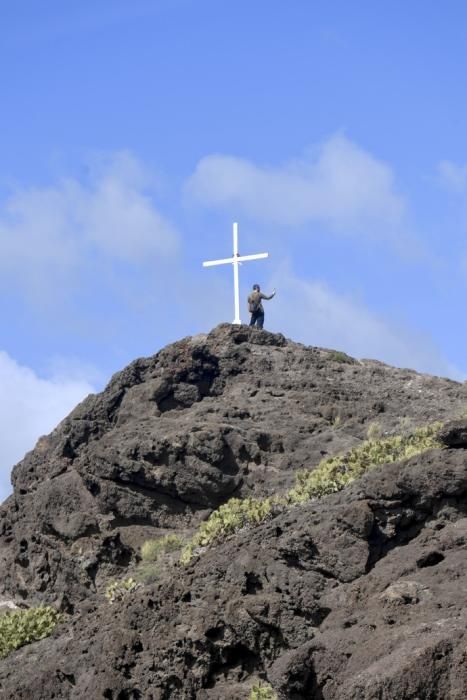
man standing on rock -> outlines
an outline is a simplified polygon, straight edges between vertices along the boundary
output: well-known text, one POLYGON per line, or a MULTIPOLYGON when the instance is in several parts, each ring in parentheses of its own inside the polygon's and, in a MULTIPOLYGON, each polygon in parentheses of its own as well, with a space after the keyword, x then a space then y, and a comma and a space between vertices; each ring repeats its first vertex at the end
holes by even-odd
POLYGON ((262 300, 270 300, 276 295, 276 290, 274 289, 272 294, 268 296, 262 293, 258 284, 254 284, 252 293, 248 297, 248 303, 249 311, 251 314, 250 326, 255 326, 260 329, 263 329, 264 319, 264 309, 262 304, 262 300))

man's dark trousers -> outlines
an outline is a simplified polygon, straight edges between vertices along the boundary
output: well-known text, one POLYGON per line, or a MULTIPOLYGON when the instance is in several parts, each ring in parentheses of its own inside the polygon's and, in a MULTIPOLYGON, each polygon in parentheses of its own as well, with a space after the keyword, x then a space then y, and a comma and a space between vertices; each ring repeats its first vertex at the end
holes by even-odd
POLYGON ((253 314, 251 314, 250 326, 255 326, 255 324, 257 328, 262 329, 263 328, 264 320, 264 311, 259 310, 251 313, 253 314))

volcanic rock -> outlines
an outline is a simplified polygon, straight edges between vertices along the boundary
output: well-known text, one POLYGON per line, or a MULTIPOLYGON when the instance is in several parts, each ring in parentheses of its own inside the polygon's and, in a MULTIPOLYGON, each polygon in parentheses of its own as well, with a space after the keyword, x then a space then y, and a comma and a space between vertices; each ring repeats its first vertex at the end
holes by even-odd
POLYGON ((460 699, 467 696, 465 591, 467 587, 467 480, 466 423, 443 430, 442 447, 372 470, 336 495, 282 509, 260 524, 246 528, 200 553, 187 566, 167 561, 153 580, 111 605, 104 595, 109 580, 134 574, 143 541, 172 532, 186 538, 211 512, 230 499, 281 494, 294 484, 297 470, 315 467, 323 457, 340 453, 360 444, 368 434, 395 435, 438 420, 446 424, 464 413, 467 388, 459 383, 288 341, 283 336, 244 327, 221 325, 210 334, 183 339, 148 358, 137 360, 113 378, 103 393, 87 398, 13 470, 14 492, 0 510, 1 598, 22 605, 54 604, 66 615, 50 638, 24 646, 0 662, 0 697, 35 700, 92 698, 162 700, 247 700, 254 682, 270 683, 280 698, 330 700, 460 699))
POLYGON ((455 448, 460 447, 467 448, 467 419, 462 420, 448 421, 439 431, 438 436, 439 440, 446 446, 455 448))

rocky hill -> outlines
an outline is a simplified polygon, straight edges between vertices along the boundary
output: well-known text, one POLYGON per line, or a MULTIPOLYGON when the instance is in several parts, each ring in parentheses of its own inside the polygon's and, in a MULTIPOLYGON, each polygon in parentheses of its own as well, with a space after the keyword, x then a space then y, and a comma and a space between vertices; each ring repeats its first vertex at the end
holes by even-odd
POLYGON ((467 558, 467 421, 459 420, 467 409, 467 386, 369 360, 357 361, 339 352, 300 345, 266 331, 223 325, 206 335, 183 339, 149 358, 137 360, 113 378, 105 391, 84 401, 13 470, 14 493, 0 508, 1 605, 3 609, 51 606, 63 614, 51 636, 17 648, 0 661, 0 697, 9 699, 212 700, 262 698, 335 700, 462 699, 467 696, 466 632, 467 558), (248 518, 237 514, 247 506, 248 518))

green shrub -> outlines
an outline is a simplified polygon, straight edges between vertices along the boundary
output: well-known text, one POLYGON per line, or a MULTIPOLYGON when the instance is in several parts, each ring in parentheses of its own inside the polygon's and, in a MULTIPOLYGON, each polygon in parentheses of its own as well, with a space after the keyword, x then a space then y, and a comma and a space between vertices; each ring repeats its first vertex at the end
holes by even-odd
POLYGON ((290 503, 304 502, 311 499, 321 497, 340 490, 372 468, 384 464, 402 460, 436 447, 442 447, 435 436, 442 424, 437 423, 421 428, 409 434, 400 436, 393 436, 377 440, 367 440, 352 449, 346 454, 325 459, 313 470, 302 470, 297 474, 295 487, 287 494, 287 498, 290 503))
POLYGON ((340 415, 337 415, 331 422, 331 426, 335 429, 337 429, 341 424, 342 420, 340 415))
POLYGON ((355 360, 351 357, 345 353, 341 351, 330 351, 328 357, 328 359, 335 362, 342 363, 351 364, 355 364, 355 360))
POLYGON ((264 685, 261 683, 252 687, 250 695, 248 700, 277 700, 277 696, 276 694, 270 685, 264 685))
POLYGON ((141 549, 141 554, 143 562, 156 562, 161 554, 173 552, 181 548, 183 544, 183 540, 178 536, 174 534, 169 534, 162 537, 145 541, 141 549))
POLYGON ((180 558, 181 563, 187 564, 191 559, 196 549, 207 546, 213 542, 230 534, 249 524, 256 524, 265 519, 272 511, 274 503, 279 503, 279 499, 270 498, 260 499, 250 497, 243 500, 235 498, 229 500, 210 515, 208 519, 201 524, 198 530, 183 549, 180 558))
POLYGON ((106 589, 105 596, 111 604, 118 601, 121 601, 128 593, 133 592, 141 586, 141 584, 131 577, 126 579, 116 580, 109 583, 106 589))
POLYGON ((368 440, 374 441, 381 438, 383 430, 381 425, 378 421, 374 421, 369 424, 367 431, 367 436, 368 440))
POLYGON ((184 540, 175 534, 169 534, 159 538, 148 540, 142 545, 141 551, 142 561, 137 568, 135 574, 138 580, 146 584, 153 583, 159 576, 161 570, 158 561, 162 555, 171 554, 182 548, 184 540))
POLYGON ((136 580, 142 584, 146 584, 147 585, 155 582, 159 578, 161 571, 161 566, 160 562, 154 561, 150 561, 144 562, 144 561, 139 564, 134 573, 136 580))
POLYGON ((51 607, 47 606, 40 606, 40 607, 6 613, 0 616, 0 657, 3 658, 16 649, 24 645, 44 638, 50 635, 62 618, 61 614, 51 607))
POLYGON ((260 523, 273 512, 273 508, 280 508, 318 498, 339 491, 372 468, 384 464, 402 460, 436 447, 442 447, 436 436, 442 423, 435 423, 425 427, 419 428, 409 434, 389 437, 381 439, 369 439, 342 455, 323 459, 314 470, 302 470, 297 473, 295 486, 283 497, 274 496, 263 499, 249 498, 242 500, 233 498, 212 513, 208 519, 202 523, 191 539, 182 550, 180 560, 181 564, 188 564, 198 550, 235 532, 246 525, 260 523))

